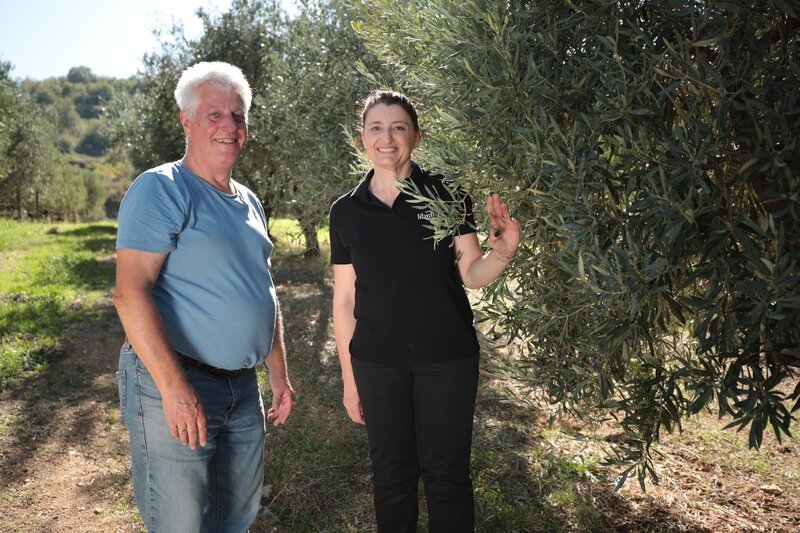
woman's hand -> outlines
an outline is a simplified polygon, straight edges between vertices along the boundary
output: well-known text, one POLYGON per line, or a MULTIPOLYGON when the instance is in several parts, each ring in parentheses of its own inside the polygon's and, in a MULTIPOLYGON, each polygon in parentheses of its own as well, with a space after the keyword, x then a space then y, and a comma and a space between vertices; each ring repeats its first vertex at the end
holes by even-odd
POLYGON ((488 199, 486 208, 490 219, 490 232, 488 242, 488 246, 498 254, 506 258, 511 258, 516 254, 520 241, 520 226, 519 221, 510 216, 507 204, 501 200, 497 193, 493 193, 488 199))
POLYGON ((360 399, 357 391, 355 388, 345 387, 343 398, 343 403, 348 415, 352 421, 358 424, 365 425, 366 423, 364 416, 363 410, 360 403, 360 399))

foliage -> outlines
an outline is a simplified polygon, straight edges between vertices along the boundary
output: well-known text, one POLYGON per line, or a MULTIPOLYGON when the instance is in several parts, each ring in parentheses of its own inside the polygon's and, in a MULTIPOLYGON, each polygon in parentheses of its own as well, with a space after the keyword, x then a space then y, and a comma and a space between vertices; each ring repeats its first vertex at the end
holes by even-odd
POLYGON ((8 70, 0 70, 0 108, 8 121, 0 121, 0 213, 5 216, 60 219, 98 219, 104 216, 102 208, 107 198, 106 184, 113 176, 100 175, 92 171, 93 161, 114 157, 106 119, 106 110, 111 101, 121 95, 127 95, 136 88, 135 81, 96 77, 87 67, 74 67, 66 77, 14 82, 8 79, 8 70))
POLYGON ((260 101, 258 97, 264 89, 276 82, 276 64, 286 53, 284 37, 285 33, 286 17, 278 0, 234 0, 228 12, 215 16, 202 9, 197 12, 204 26, 203 35, 189 45, 193 56, 198 60, 218 60, 232 63, 241 69, 251 85, 254 97, 248 119, 248 145, 242 160, 235 169, 235 177, 256 192, 261 200, 268 218, 276 214, 277 189, 272 185, 276 167, 273 150, 279 142, 276 133, 265 127, 260 117, 260 101))
MULTIPOLYGON (((9 140, 12 123, 9 119, 13 106, 13 99, 11 89, 12 84, 9 76, 12 66, 9 62, 0 61, 0 154, 6 151, 9 140)), ((4 175, 7 170, 7 162, 4 158, 0 157, 0 176, 4 175)))
POLYGON ((144 58, 144 72, 134 93, 120 96, 114 103, 109 113, 111 144, 123 147, 137 174, 168 161, 180 159, 184 152, 185 142, 179 119, 179 114, 173 95, 175 84, 186 61, 168 54, 159 55, 154 53, 144 58))
POLYGON ((799 15, 786 1, 739 3, 711 0, 703 2, 540 1, 424 0, 407 3, 379 0, 357 3, 358 29, 371 47, 392 62, 425 108, 433 133, 425 159, 481 192, 500 190, 524 225, 527 243, 505 279, 485 292, 486 322, 494 334, 508 342, 514 355, 497 362, 499 368, 568 410, 583 414, 589 405, 618 417, 625 435, 617 445, 618 460, 629 464, 641 482, 652 469, 651 448, 663 431, 681 427, 681 418, 712 405, 741 429, 749 425, 750 445, 758 448, 768 424, 778 437, 788 433, 800 388, 791 384, 800 362, 800 292, 798 256, 800 174, 799 15))
POLYGON ((53 170, 58 163, 59 154, 50 140, 49 126, 27 94, 18 89, 13 92, 13 102, 8 114, 10 125, 8 129, 5 149, 0 154, 0 158, 4 163, 5 170, 0 176, 0 203, 13 205, 18 218, 25 212, 35 212, 39 210, 38 195, 46 187, 53 170))
POLYGON ((375 73, 383 70, 375 57, 366 49, 352 28, 352 17, 341 0, 300 2, 298 15, 287 23, 283 56, 276 63, 271 83, 260 87, 256 118, 277 141, 272 148, 276 163, 276 172, 273 187, 285 200, 289 212, 300 221, 306 241, 306 255, 319 254, 319 244, 316 238, 317 230, 326 223, 329 206, 334 199, 352 187, 355 181, 351 173, 352 147, 348 134, 355 122, 356 102, 366 96, 373 87, 372 83, 355 68, 359 61, 375 73))

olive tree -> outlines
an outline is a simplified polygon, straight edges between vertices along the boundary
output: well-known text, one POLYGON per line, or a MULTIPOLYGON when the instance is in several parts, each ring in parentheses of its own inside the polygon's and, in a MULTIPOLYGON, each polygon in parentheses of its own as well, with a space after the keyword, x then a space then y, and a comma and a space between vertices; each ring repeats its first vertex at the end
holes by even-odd
POLYGON ((328 208, 334 199, 354 186, 359 179, 352 174, 353 146, 351 139, 358 100, 364 98, 374 86, 357 68, 358 63, 380 73, 381 67, 374 54, 368 51, 352 28, 352 17, 341 0, 299 2, 297 15, 287 23, 283 56, 274 63, 275 70, 269 84, 260 88, 257 115, 259 122, 276 139, 272 148, 276 164, 275 185, 290 213, 298 219, 305 239, 307 256, 320 254, 317 231, 327 223, 328 208))
POLYGON ((506 276, 483 294, 489 332, 509 345, 509 355, 494 361, 497 368, 526 387, 517 394, 540 390, 548 400, 580 415, 595 407, 617 418, 625 434, 616 447, 617 459, 629 465, 620 482, 634 472, 642 483, 652 468, 651 448, 663 431, 680 427, 682 417, 712 406, 736 428, 749 427, 750 446, 760 447, 764 430, 770 425, 778 438, 788 433, 800 396, 796 375, 800 360, 800 142, 800 20, 792 3, 779 0, 740 3, 716 1, 427 0, 408 2, 374 0, 356 3, 357 28, 372 49, 394 64, 425 109, 435 134, 428 138, 427 160, 476 192, 500 190, 524 225, 525 244, 506 276))

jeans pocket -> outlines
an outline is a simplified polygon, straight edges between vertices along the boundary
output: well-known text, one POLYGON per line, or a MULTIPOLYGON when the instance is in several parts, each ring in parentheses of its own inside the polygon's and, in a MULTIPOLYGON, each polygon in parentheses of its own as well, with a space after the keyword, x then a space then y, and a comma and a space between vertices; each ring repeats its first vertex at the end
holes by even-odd
POLYGON ((127 424, 126 417, 126 392, 127 388, 126 379, 126 370, 120 370, 116 372, 120 410, 123 422, 127 424))

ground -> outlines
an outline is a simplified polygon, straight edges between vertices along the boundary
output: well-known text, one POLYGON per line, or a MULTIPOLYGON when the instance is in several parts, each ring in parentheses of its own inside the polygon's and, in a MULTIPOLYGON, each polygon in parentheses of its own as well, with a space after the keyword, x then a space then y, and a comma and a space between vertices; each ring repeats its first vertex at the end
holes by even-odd
MULTIPOLYGON (((505 520, 505 531, 799 531, 800 523, 800 448, 796 439, 779 444, 768 435, 760 452, 748 450, 746 435, 720 429, 725 425, 709 414, 686 422, 684 432, 664 436, 659 463, 660 485, 649 484, 644 494, 634 480, 615 493, 616 471, 597 467, 597 455, 614 436, 614 426, 573 420, 549 426, 545 409, 525 409, 502 402, 498 392, 504 385, 484 369, 476 419, 474 467, 480 531, 498 531, 497 520, 505 520)), ((64 354, 43 371, 20 379, 0 393, 0 532, 143 532, 133 501, 126 433, 118 412, 115 371, 122 334, 109 299, 98 303, 93 318, 73 327, 64 354)), ((296 409, 288 427, 267 432, 267 492, 254 531, 372 531, 369 501, 369 481, 363 431, 348 424, 340 405, 339 384, 329 314, 330 284, 307 273, 276 273, 285 314, 291 367, 298 392, 296 409)))

